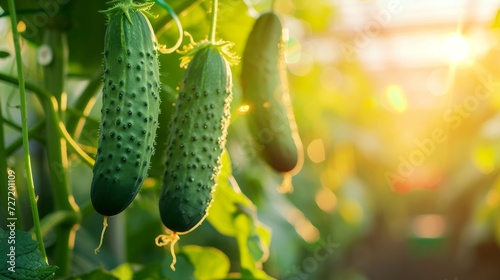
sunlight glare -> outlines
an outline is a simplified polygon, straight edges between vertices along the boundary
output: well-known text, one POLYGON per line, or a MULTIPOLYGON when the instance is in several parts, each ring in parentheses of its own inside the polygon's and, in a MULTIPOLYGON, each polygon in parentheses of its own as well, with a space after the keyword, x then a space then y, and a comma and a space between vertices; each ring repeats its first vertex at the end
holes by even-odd
POLYGON ((238 110, 239 113, 244 114, 248 112, 250 108, 251 107, 247 104, 244 104, 240 106, 238 110))
POLYGON ((470 56, 471 51, 471 47, 469 41, 463 36, 459 34, 453 34, 445 40, 443 47, 443 55, 452 63, 457 63, 466 61, 470 56))

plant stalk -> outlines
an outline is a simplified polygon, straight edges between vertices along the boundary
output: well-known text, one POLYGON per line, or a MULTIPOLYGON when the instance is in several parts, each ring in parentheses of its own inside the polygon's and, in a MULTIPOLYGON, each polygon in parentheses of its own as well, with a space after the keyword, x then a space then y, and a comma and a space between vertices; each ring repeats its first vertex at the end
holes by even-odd
POLYGON ((43 258, 47 261, 47 257, 40 229, 40 222, 33 178, 31 165, 29 149, 28 126, 26 93, 23 66, 20 43, 19 33, 17 29, 17 18, 15 4, 15 0, 9 0, 8 3, 11 22, 11 26, 13 37, 15 52, 19 86, 21 105, 21 113, 22 131, 24 151, 24 161, 27 183, 33 219, 35 236, 36 236, 38 242, 38 246, 43 258))
POLYGON ((212 0, 212 17, 210 27, 209 35, 209 39, 210 43, 215 44, 215 38, 217 22, 217 14, 218 4, 218 0, 212 0))
MULTIPOLYGON (((69 183, 68 172, 69 164, 67 156, 66 140, 59 135, 60 128, 59 125, 61 119, 64 119, 64 112, 66 105, 64 96, 65 82, 67 74, 68 56, 68 49, 66 33, 61 30, 46 28, 44 35, 44 43, 49 47, 53 54, 52 59, 43 69, 45 84, 45 88, 53 94, 56 104, 51 104, 52 99, 44 102, 45 111, 50 112, 57 108, 56 114, 48 114, 46 123, 47 143, 46 147, 49 166, 52 191, 54 198, 55 212, 62 211, 72 212, 77 214, 79 210, 74 201, 69 183), (54 118, 58 115, 59 119, 54 118)), ((74 246, 74 236, 76 227, 74 222, 68 222, 58 225, 56 228, 57 241, 55 245, 55 252, 54 259, 55 263, 59 268, 56 273, 57 277, 69 275, 72 258, 72 250, 74 246)))

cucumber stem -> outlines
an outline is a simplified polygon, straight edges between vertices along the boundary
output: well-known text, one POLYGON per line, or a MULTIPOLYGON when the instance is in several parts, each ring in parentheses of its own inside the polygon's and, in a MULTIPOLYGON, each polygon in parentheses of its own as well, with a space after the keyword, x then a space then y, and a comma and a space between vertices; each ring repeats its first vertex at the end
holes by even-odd
POLYGON ((209 39, 210 43, 215 44, 215 37, 217 21, 217 16, 218 0, 212 0, 212 16, 209 34, 209 39))

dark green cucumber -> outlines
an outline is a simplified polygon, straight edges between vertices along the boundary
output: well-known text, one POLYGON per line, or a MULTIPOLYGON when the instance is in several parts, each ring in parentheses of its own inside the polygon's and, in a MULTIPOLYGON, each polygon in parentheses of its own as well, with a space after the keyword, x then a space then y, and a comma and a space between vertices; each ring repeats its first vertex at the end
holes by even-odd
POLYGON ((288 88, 284 55, 284 46, 282 26, 280 19, 274 12, 261 14, 255 23, 247 40, 242 60, 242 99, 244 104, 248 106, 247 120, 250 131, 256 142, 259 154, 274 170, 284 173, 295 173, 301 168, 303 159, 303 150, 292 109, 288 88))
POLYGON ((109 10, 110 18, 105 35, 104 58, 104 82, 101 113, 102 117, 96 160, 93 171, 91 190, 91 199, 93 206, 98 213, 107 216, 115 215, 121 212, 133 201, 147 175, 154 144, 158 120, 160 99, 159 94, 160 88, 157 43, 151 26, 148 20, 135 4, 120 4, 109 10))
POLYGON ((217 176, 221 166, 221 155, 225 146, 227 130, 230 120, 230 103, 232 99, 232 84, 231 71, 228 63, 218 46, 207 43, 199 47, 189 64, 184 76, 170 125, 167 144, 167 157, 162 189, 159 204, 160 215, 163 223, 167 228, 176 233, 186 232, 202 222, 205 217, 212 198, 217 176))

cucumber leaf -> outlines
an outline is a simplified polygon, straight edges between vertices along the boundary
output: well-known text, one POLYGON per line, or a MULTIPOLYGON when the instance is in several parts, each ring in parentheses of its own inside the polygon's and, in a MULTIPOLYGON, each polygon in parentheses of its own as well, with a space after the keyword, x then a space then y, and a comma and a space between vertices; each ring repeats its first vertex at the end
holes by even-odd
POLYGON ((0 228, 0 278, 5 279, 20 279, 33 280, 52 279, 57 267, 48 265, 43 258, 41 253, 38 249, 38 242, 32 239, 32 237, 30 233, 22 231, 5 231, 0 228))
POLYGON ((1 51, 0 49, 0 59, 3 58, 9 57, 10 55, 10 53, 6 51, 1 51))
POLYGON ((265 279, 269 278, 261 269, 262 264, 267 258, 271 236, 270 229, 262 225, 257 219, 257 214, 255 205, 242 193, 232 175, 231 162, 228 153, 224 152, 222 159, 222 169, 217 179, 217 186, 214 195, 214 200, 209 211, 208 220, 217 231, 224 235, 236 237, 240 254, 240 265, 243 271, 249 276, 259 279, 265 279))
POLYGON ((222 279, 226 277, 229 272, 230 268, 230 262, 228 257, 218 249, 211 247, 204 247, 192 245, 182 246, 182 253, 189 259, 192 264, 196 264, 194 269, 194 275, 195 279, 222 279))

